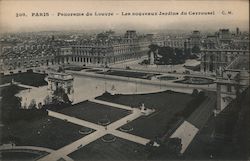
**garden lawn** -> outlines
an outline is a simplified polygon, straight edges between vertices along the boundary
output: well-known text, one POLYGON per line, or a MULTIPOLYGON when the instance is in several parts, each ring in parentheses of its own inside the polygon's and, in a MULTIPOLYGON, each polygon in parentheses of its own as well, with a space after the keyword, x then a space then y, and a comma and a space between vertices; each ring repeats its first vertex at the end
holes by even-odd
POLYGON ((1 156, 1 161, 16 161, 18 160, 21 161, 19 160, 24 161, 33 160, 39 157, 39 155, 37 154, 25 152, 15 152, 8 151, 4 152, 1 152, 2 158, 1 156))
POLYGON ((145 146, 116 137, 116 141, 110 143, 104 142, 103 142, 101 138, 95 141, 76 151, 70 154, 68 156, 77 161, 88 160, 139 160, 146 159, 147 154, 146 154, 145 150, 145 146))
POLYGON ((148 116, 144 116, 137 119, 129 123, 133 128, 134 130, 128 133, 133 134, 150 139, 154 139, 157 136, 161 136, 166 133, 169 129, 169 122, 173 119, 177 120, 175 114, 185 108, 187 103, 191 101, 194 97, 189 94, 180 93, 171 91, 163 91, 165 92, 153 93, 149 94, 129 95, 100 96, 96 99, 104 100, 120 104, 122 104, 134 107, 139 107, 143 102, 146 108, 154 108, 156 111, 152 114, 148 116))
POLYGON ((46 74, 42 74, 30 72, 26 72, 24 73, 18 73, 9 75, 1 76, 0 83, 1 84, 9 83, 13 80, 12 79, 16 82, 20 82, 22 84, 38 87, 40 86, 44 86, 48 84, 44 79, 46 76, 46 74))
POLYGON ((96 72, 99 74, 113 75, 115 76, 130 77, 134 78, 147 79, 151 79, 151 77, 156 76, 161 74, 151 73, 136 72, 128 71, 120 71, 114 70, 110 70, 106 72, 96 72))
POLYGON ((74 105, 70 107, 65 108, 59 111, 58 112, 87 121, 97 124, 99 120, 105 119, 107 118, 111 123, 129 114, 129 111, 105 105, 94 103, 89 101, 85 101, 74 105))
MULTIPOLYGON (((6 87, 0 87, 0 97, 4 96, 3 95, 3 93, 2 92, 6 90, 9 86, 4 86, 6 87)), ((20 91, 28 89, 28 88, 21 87, 17 86, 18 90, 19 93, 20 91)))
POLYGON ((38 120, 32 121, 19 121, 13 124, 9 125, 4 125, 1 132, 2 134, 1 143, 7 143, 10 141, 14 141, 15 145, 26 146, 34 146, 45 147, 53 149, 58 149, 70 143, 79 139, 85 135, 79 133, 79 130, 83 127, 62 120, 50 117, 45 117, 43 118, 38 120))
POLYGON ((189 84, 198 85, 207 85, 212 84, 215 82, 213 81, 215 80, 206 78, 198 77, 193 77, 185 76, 183 80, 174 81, 177 83, 189 84))

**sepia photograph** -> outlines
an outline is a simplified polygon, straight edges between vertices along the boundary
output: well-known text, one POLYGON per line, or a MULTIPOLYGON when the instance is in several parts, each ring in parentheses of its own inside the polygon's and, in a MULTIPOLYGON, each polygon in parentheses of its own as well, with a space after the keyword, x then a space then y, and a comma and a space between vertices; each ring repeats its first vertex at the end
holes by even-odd
POLYGON ((226 161, 231 160, 250 161, 250 112, 249 29, 249 0, 116 0, 71 0, 0 0, 0 161, 7 161, 129 161, 143 160, 148 161, 192 161, 226 161))

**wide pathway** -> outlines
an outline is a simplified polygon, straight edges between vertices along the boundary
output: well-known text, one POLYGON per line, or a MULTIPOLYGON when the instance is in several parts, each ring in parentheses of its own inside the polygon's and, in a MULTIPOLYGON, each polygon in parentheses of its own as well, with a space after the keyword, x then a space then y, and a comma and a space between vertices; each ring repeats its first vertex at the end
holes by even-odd
POLYGON ((105 105, 114 107, 126 110, 133 110, 133 108, 128 106, 123 105, 114 103, 101 100, 93 99, 88 100, 95 103, 96 103, 105 105))
POLYGON ((1 83, 0 88, 5 87, 11 85, 11 83, 4 83, 6 84, 2 84, 1 83))
POLYGON ((181 139, 182 147, 181 153, 183 154, 186 150, 196 135, 204 126, 208 120, 211 115, 213 114, 213 110, 215 106, 216 96, 217 95, 213 92, 207 92, 207 97, 205 101, 186 119, 177 129, 171 136, 170 138, 172 138, 177 137, 181 139))
POLYGON ((108 129, 116 129, 136 119, 140 117, 141 115, 142 117, 142 114, 139 109, 136 109, 132 111, 132 114, 128 115, 113 123, 107 126, 108 129))
POLYGON ((200 129, 205 125, 209 118, 213 113, 213 109, 215 108, 216 100, 216 94, 212 95, 210 93, 210 96, 206 98, 206 99, 186 120, 195 126, 199 129, 200 129))
POLYGON ((195 126, 190 123, 186 121, 184 121, 170 137, 171 138, 180 138, 181 140, 182 148, 180 152, 182 154, 183 154, 193 139, 197 133, 198 133, 199 129, 195 127, 195 126))
POLYGON ((74 124, 76 124, 82 126, 88 127, 96 130, 103 130, 104 128, 103 126, 96 124, 80 119, 73 117, 67 115, 52 111, 48 110, 48 115, 62 120, 70 122, 74 124))
POLYGON ((104 130, 99 130, 101 131, 96 131, 91 134, 88 135, 70 144, 65 146, 58 150, 51 153, 44 157, 38 160, 41 161, 56 161, 60 159, 62 155, 67 155, 85 146, 101 137, 107 134, 105 132, 104 130))
POLYGON ((94 73, 81 71, 66 71, 69 73, 75 75, 80 75, 89 77, 102 78, 108 80, 117 80, 125 82, 137 83, 139 85, 146 85, 159 86, 169 88, 178 89, 182 89, 183 91, 188 90, 188 91, 191 90, 191 92, 187 92, 187 93, 191 93, 193 89, 198 89, 212 91, 216 91, 215 83, 213 84, 204 85, 202 84, 196 85, 198 84, 190 84, 176 83, 172 81, 166 81, 154 79, 152 80, 143 79, 139 78, 127 77, 112 75, 107 75, 94 73))
POLYGON ((37 88, 39 87, 29 86, 31 85, 26 85, 18 83, 16 84, 20 87, 28 88, 32 89, 33 88, 37 88))
MULTIPOLYGON (((13 82, 13 84, 18 86, 20 87, 27 88, 31 88, 29 89, 34 88, 38 88, 36 87, 22 84, 18 82, 13 82)), ((9 86, 12 84, 10 83, 4 83, 6 84, 2 84, 1 83, 0 88, 4 87, 9 86)))
POLYGON ((111 133, 116 136, 124 139, 127 140, 137 143, 144 145, 146 145, 150 140, 145 138, 130 134, 126 133, 116 130, 115 130, 111 133))
POLYGON ((38 160, 41 161, 55 161, 61 158, 61 156, 65 156, 85 146, 94 141, 107 134, 112 134, 112 135, 140 144, 145 145, 151 140, 137 136, 123 132, 116 130, 120 127, 142 116, 143 116, 143 114, 140 110, 139 108, 133 108, 109 102, 92 99, 89 101, 102 104, 107 105, 121 109, 131 110, 131 114, 130 114, 111 124, 106 126, 106 127, 99 125, 80 119, 56 112, 48 110, 48 115, 53 117, 67 121, 78 125, 91 128, 96 130, 96 131, 70 144, 65 146, 58 150, 52 152, 46 156, 38 160))
MULTIPOLYGON (((34 151, 39 151, 43 152, 52 153, 54 152, 54 150, 47 148, 43 147, 31 146, 14 146, 16 145, 12 146, 11 144, 5 144, 0 146, 0 151, 13 150, 30 150, 31 152, 34 151)), ((66 155, 61 155, 60 158, 62 158, 66 161, 73 161, 73 159, 72 159, 66 155)))

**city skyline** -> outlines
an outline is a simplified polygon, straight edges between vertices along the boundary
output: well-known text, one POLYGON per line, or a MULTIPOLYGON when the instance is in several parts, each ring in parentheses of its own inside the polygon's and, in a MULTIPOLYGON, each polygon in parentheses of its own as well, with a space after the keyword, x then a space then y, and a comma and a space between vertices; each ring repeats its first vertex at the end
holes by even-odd
POLYGON ((38 0, 0 0, 0 110, 1 114, 0 123, 0 160, 74 161, 101 160, 119 161, 130 160, 145 160, 149 161, 162 160, 250 160, 250 103, 249 99, 250 94, 249 29, 249 0, 216 0, 212 1, 184 0, 149 1, 145 0, 132 1, 96 0, 92 1, 38 0))

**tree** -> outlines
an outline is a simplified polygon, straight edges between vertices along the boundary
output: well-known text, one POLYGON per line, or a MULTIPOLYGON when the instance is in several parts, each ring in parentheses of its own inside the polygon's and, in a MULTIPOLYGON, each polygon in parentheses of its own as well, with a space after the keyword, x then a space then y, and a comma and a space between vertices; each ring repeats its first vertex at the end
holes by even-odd
POLYGON ((57 103, 72 103, 69 99, 69 98, 64 89, 60 87, 59 87, 54 91, 52 99, 52 102, 57 103))
POLYGON ((47 105, 51 103, 52 103, 52 98, 48 95, 47 95, 44 100, 44 104, 47 105))
POLYGON ((179 155, 182 148, 182 146, 181 139, 179 138, 169 138, 167 142, 167 146, 169 151, 174 154, 179 155))
POLYGON ((205 93, 204 91, 200 91, 199 93, 199 97, 202 98, 204 98, 206 94, 205 93))
POLYGON ((41 109, 42 107, 42 103, 40 101, 38 104, 38 109, 41 109))
POLYGON ((159 50, 159 46, 155 44, 153 44, 149 45, 150 52, 151 51, 155 52, 158 48, 159 50))
POLYGON ((178 158, 179 155, 182 148, 182 146, 181 139, 179 138, 167 138, 169 139, 165 139, 160 141, 155 140, 154 142, 153 140, 149 142, 146 146, 146 150, 148 151, 149 156, 148 156, 149 158, 154 160, 170 158, 178 158), (154 146, 154 143, 156 143, 160 146, 154 146))
POLYGON ((28 107, 30 109, 36 109, 36 103, 35 99, 32 99, 28 107))
POLYGON ((201 52, 200 47, 196 45, 192 48, 192 53, 193 53, 197 54, 201 52))
POLYGON ((1 93, 2 93, 2 98, 4 99, 8 99, 13 96, 19 92, 19 87, 16 85, 13 84, 3 89, 1 93))
POLYGON ((63 93, 62 98, 63 102, 66 103, 72 103, 69 99, 68 95, 65 93, 63 93))
POLYGON ((1 92, 2 97, 1 104, 1 111, 3 115, 2 116, 2 120, 4 123, 8 123, 12 121, 15 117, 14 115, 13 117, 13 113, 21 108, 21 98, 20 98, 14 95, 19 92, 19 87, 15 85, 11 85, 9 86, 4 88, 1 92))
POLYGON ((192 96, 198 96, 199 92, 197 89, 193 89, 192 96))

